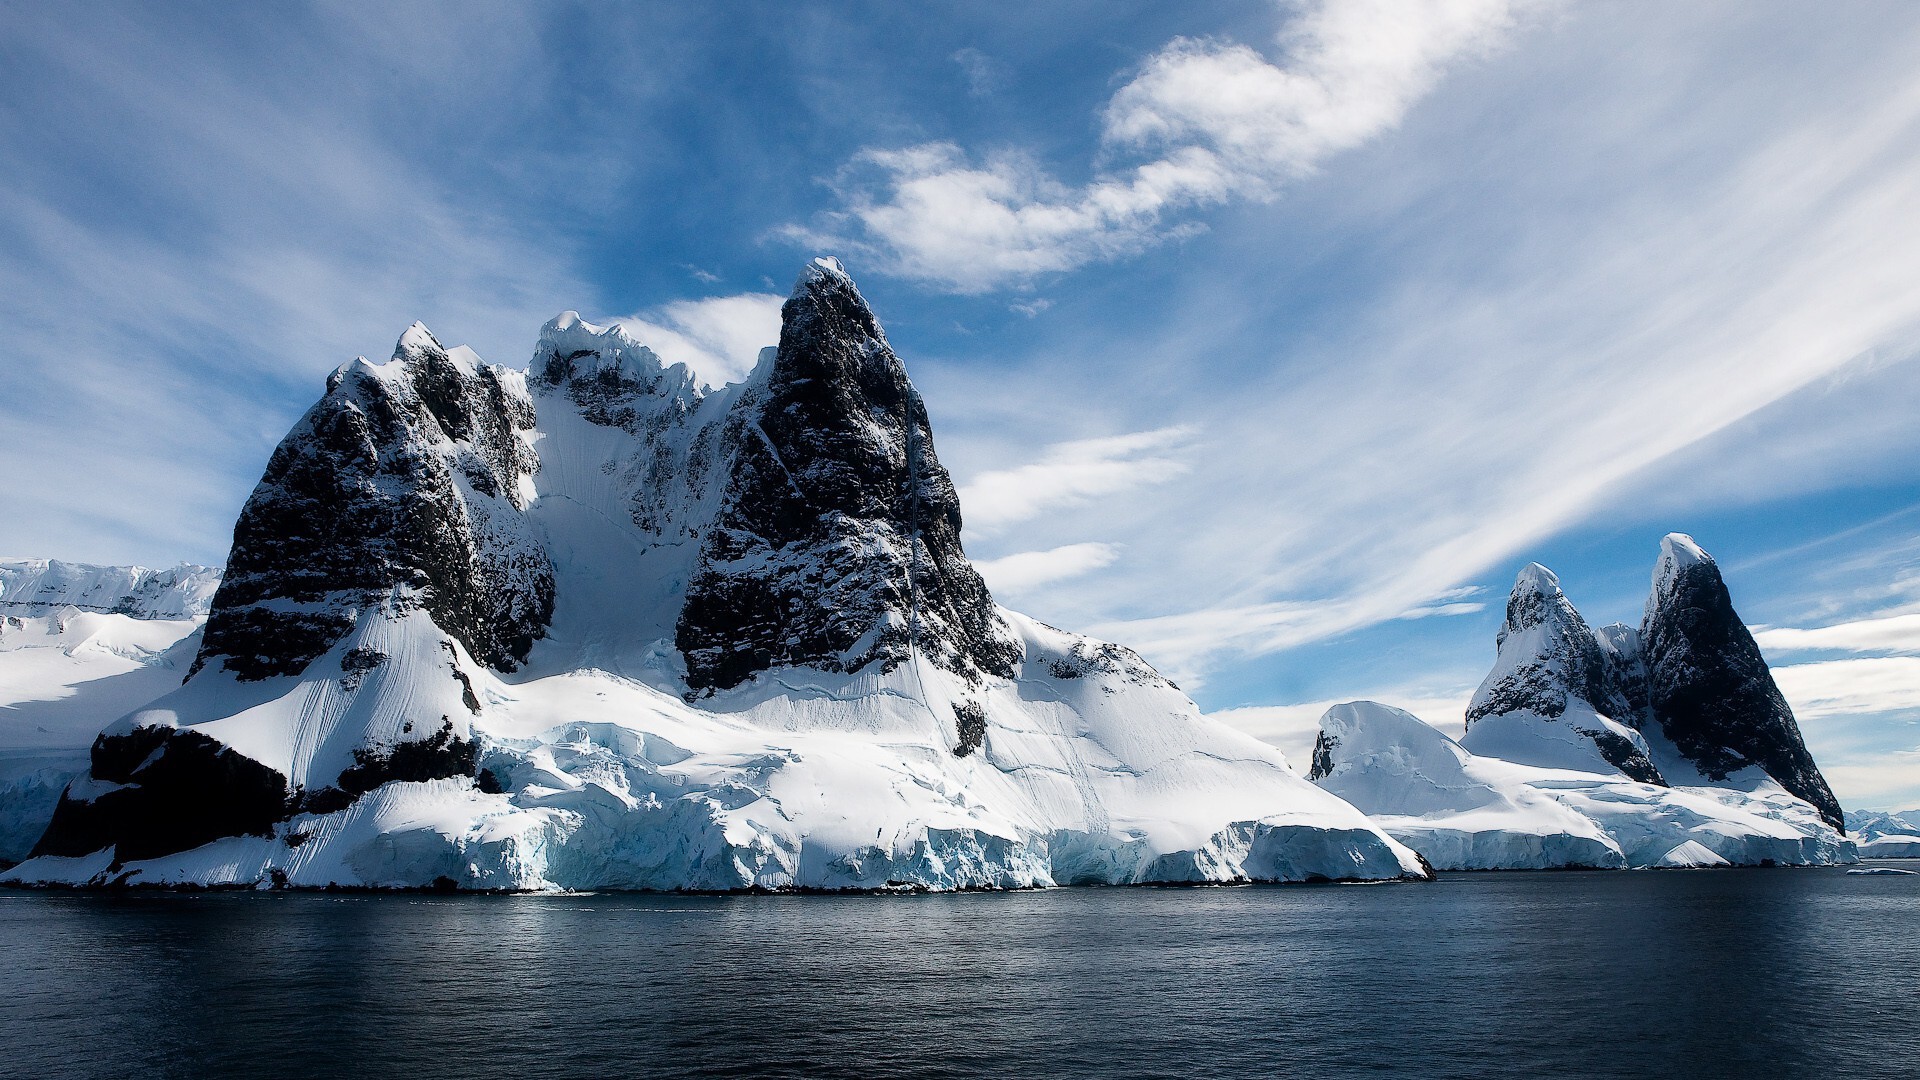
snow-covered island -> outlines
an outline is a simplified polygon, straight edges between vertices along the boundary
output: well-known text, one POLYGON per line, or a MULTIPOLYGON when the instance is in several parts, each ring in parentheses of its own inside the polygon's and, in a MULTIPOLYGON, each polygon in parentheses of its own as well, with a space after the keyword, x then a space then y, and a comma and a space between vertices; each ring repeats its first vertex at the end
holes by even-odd
MULTIPOLYGON (((1050 628, 997 606, 960 548, 960 508, 917 394, 865 301, 837 261, 808 265, 784 308, 782 338, 744 382, 709 391, 622 331, 564 314, 547 324, 528 370, 496 367, 413 326, 388 362, 347 364, 275 452, 237 523, 230 560, 194 644, 181 635, 158 670, 186 681, 108 726, 40 831, 17 819, 9 843, 32 854, 7 874, 13 883, 264 884, 527 889, 740 889, 1009 888, 1081 883, 1372 880, 1426 877, 1421 860, 1347 803, 1294 773, 1276 749, 1211 719, 1130 650, 1050 628)), ((46 796, 45 771, 33 796, 7 796, 26 813, 46 796)))
POLYGON ((1690 537, 1674 533, 1664 539, 1641 625, 1590 629, 1549 569, 1533 563, 1520 572, 1508 601, 1495 665, 1474 696, 1459 742, 1403 710, 1368 701, 1335 706, 1323 719, 1310 778, 1354 804, 1440 869, 1806 865, 1853 861, 1855 845, 1842 835, 1842 811, 1803 742, 1796 722, 1732 601, 1716 564, 1690 537))
POLYGON ((785 306, 780 341, 743 382, 710 390, 627 334, 565 313, 548 323, 527 369, 495 367, 412 326, 387 362, 346 364, 274 453, 237 523, 228 567, 155 571, 28 561, 0 562, 0 858, 9 884, 420 887, 527 890, 964 889, 1086 884, 1421 880, 1434 868, 1633 867, 1850 861, 1838 809, 1707 556, 1683 536, 1667 539, 1642 627, 1589 630, 1543 567, 1521 573, 1498 654, 1458 743, 1406 713, 1362 701, 1328 712, 1309 778, 1269 745, 1213 720, 1130 649, 1049 627, 997 605, 960 547, 961 509, 917 393, 861 294, 838 262, 806 266, 785 306))

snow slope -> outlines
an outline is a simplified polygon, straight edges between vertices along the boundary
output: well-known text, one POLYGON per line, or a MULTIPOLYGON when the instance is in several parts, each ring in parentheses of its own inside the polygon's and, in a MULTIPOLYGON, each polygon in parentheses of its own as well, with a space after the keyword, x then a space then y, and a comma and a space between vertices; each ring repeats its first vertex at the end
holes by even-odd
POLYGON ((1763 775, 1748 787, 1655 785, 1632 780, 1616 772, 1549 768, 1478 755, 1408 712, 1363 700, 1330 708, 1322 719, 1313 775, 1316 784, 1367 812, 1383 829, 1419 852, 1438 869, 1625 868, 1767 864, 1802 865, 1853 861, 1853 846, 1822 820, 1819 810, 1763 775))
POLYGON ((959 547, 959 508, 914 389, 844 269, 827 259, 806 268, 786 309, 782 340, 745 382, 707 393, 621 330, 563 315, 546 326, 528 373, 490 367, 412 327, 386 364, 349 364, 277 452, 237 528, 234 560, 192 677, 104 732, 33 857, 10 872, 11 882, 697 889, 998 888, 1090 883, 1369 880, 1425 876, 1418 858, 1346 803, 1293 774, 1276 749, 1211 720, 1128 649, 1057 631, 995 606, 959 547))
MULTIPOLYGON (((108 722, 178 686, 198 648, 201 618, 145 619, 108 611, 90 611, 67 605, 38 616, 0 615, 0 865, 23 860, 45 828, 62 788, 86 770, 88 747, 108 722)), ((107 609, 122 606, 112 593, 86 592, 107 609)))
MULTIPOLYGON (((696 706, 634 680, 591 669, 510 683, 478 670, 473 681, 485 715, 457 728, 478 737, 487 783, 460 777, 387 784, 336 812, 295 814, 262 836, 233 837, 108 869, 101 859, 39 858, 17 869, 12 880, 330 884, 418 887, 444 877, 465 887, 522 889, 1003 888, 1061 884, 1391 878, 1422 873, 1417 859, 1345 803, 1299 780, 1273 748, 1200 716, 1187 698, 1127 655, 1005 612, 1024 649, 1021 678, 976 688, 926 662, 855 675, 795 671, 696 706), (945 747, 953 703, 977 699, 988 719, 981 753, 958 758, 945 747)), ((231 715, 198 728, 311 788, 351 764, 345 733, 366 729, 395 736, 407 716, 463 713, 440 635, 420 612, 373 614, 314 668, 334 672, 330 680, 284 680, 274 696, 248 703, 230 679, 189 686, 128 723, 165 723, 208 708, 205 694, 228 694, 231 715), (348 691, 339 660, 372 647, 392 657, 348 691)))

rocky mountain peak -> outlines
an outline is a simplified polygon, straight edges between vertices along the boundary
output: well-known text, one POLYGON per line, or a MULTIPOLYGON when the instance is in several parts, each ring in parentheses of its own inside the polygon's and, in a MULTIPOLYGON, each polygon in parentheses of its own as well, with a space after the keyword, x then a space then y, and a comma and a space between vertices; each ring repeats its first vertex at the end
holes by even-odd
POLYGON ((529 371, 536 389, 563 392, 593 423, 622 427, 637 433, 647 420, 660 415, 659 398, 675 402, 680 412, 691 410, 703 396, 694 374, 683 364, 668 364, 617 322, 594 325, 569 309, 543 325, 529 371))
POLYGON ((959 497, 936 453, 924 405, 863 296, 836 259, 817 259, 804 269, 783 309, 782 338, 770 365, 764 362, 732 407, 722 441, 730 463, 725 497, 706 537, 676 633, 694 691, 731 687, 766 668, 789 664, 852 672, 876 662, 888 671, 917 648, 940 665, 963 676, 1010 675, 1018 652, 983 583, 961 550, 959 497))
POLYGON ((1520 570, 1508 600, 1506 620, 1497 638, 1498 655, 1494 667, 1478 689, 1466 713, 1468 748, 1479 754, 1496 742, 1503 753, 1525 761, 1532 749, 1549 756, 1534 757, 1530 763, 1571 767, 1583 754, 1595 757, 1592 768, 1612 768, 1633 779, 1656 784, 1664 783, 1641 736, 1629 725, 1637 713, 1612 681, 1607 654, 1596 635, 1563 592, 1556 574, 1535 562, 1520 570))
POLYGON ((1599 640, 1563 591, 1556 574, 1536 562, 1520 570, 1507 603, 1505 621, 1496 638, 1499 656, 1494 670, 1483 683, 1467 713, 1469 725, 1486 715, 1523 711, 1550 718, 1562 716, 1571 701, 1578 701, 1607 716, 1631 711, 1617 696, 1607 677, 1607 665, 1599 640))
POLYGON ((1566 598, 1557 575, 1540 563, 1530 563, 1518 573, 1507 603, 1505 621, 1496 638, 1497 645, 1503 645, 1508 635, 1529 630, 1556 618, 1580 618, 1566 598))
POLYGON ((1758 766, 1793 794, 1813 804, 1836 830, 1843 826, 1842 810, 1808 751, 1789 705, 1779 690, 1754 639, 1735 610, 1717 563, 1690 537, 1675 532, 1663 540, 1640 633, 1650 714, 1677 749, 1709 779, 1718 781, 1749 765, 1758 766))
POLYGON ((213 604, 196 671, 212 661, 246 679, 297 673, 350 629, 358 611, 398 592, 403 603, 421 603, 479 659, 508 669, 522 659, 551 615, 552 567, 522 518, 538 460, 523 433, 533 429, 535 414, 520 374, 480 363, 469 349, 448 350, 417 322, 400 337, 392 361, 376 365, 363 358, 332 373, 325 393, 278 446, 236 523, 229 564, 213 604))

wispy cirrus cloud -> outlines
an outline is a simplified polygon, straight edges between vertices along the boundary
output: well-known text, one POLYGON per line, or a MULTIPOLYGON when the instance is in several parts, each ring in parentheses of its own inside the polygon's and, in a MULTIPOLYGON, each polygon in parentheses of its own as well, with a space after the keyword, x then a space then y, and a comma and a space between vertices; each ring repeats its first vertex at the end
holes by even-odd
POLYGON ((1483 611, 1485 604, 1448 599, 1477 589, 1445 589, 1428 599, 1408 604, 1390 591, 1321 600, 1281 601, 1247 605, 1214 607, 1180 613, 1098 623, 1090 631, 1107 639, 1129 643, 1190 690, 1204 684, 1210 671, 1231 660, 1265 655, 1324 640, 1379 622, 1465 615, 1483 611))
MULTIPOLYGON (((846 206, 809 226, 788 226, 787 236, 870 254, 895 273, 962 293, 976 293, 1136 252, 1201 226, 1181 213, 1230 200, 1272 200, 1287 182, 1313 172, 1324 160, 1393 128, 1452 63, 1495 47, 1523 10, 1540 6, 1527 0, 1318 0, 1287 24, 1280 38, 1278 63, 1243 43, 1179 37, 1148 58, 1101 112, 1099 170, 1086 185, 1064 184, 1033 156, 1012 149, 974 155, 951 141, 863 151, 836 185, 846 206)), ((965 50, 955 56, 973 75, 985 58, 965 50)))
POLYGON ((1118 545, 1098 542, 1086 542, 1060 546, 1042 551, 1021 552, 995 559, 976 562, 975 566, 996 593, 1018 594, 1038 586, 1077 577, 1111 565, 1120 557, 1118 545))
POLYGON ((1774 667, 1773 676, 1801 720, 1920 709, 1920 656, 1850 658, 1774 667))
MULTIPOLYGON (((1182 483, 1157 489, 1151 506, 1104 506, 1108 521, 1071 519, 1073 526, 1129 545, 1112 590, 1063 593, 1103 634, 1136 644, 1156 664, 1204 672, 1470 599, 1438 599, 1583 522, 1641 521, 1642 504, 1657 497, 1667 518, 1647 526, 1649 563, 1657 537, 1729 497, 1700 472, 1667 466, 1682 452, 1874 355, 1888 357, 1877 377, 1913 380, 1910 344, 1920 326, 1920 218, 1909 212, 1920 160, 1920 81, 1896 73, 1892 46, 1823 95, 1795 94, 1791 120, 1728 130, 1723 119, 1681 119, 1658 154, 1602 125, 1608 138, 1536 117, 1528 130, 1483 144, 1499 166, 1427 179, 1409 203, 1438 199, 1458 213, 1419 244, 1396 232, 1410 259, 1425 258, 1319 337, 1262 348, 1259 333, 1285 334, 1271 282, 1249 273, 1231 289, 1214 281, 1181 294, 1184 318, 1132 347, 1148 360, 1122 387, 1190 366, 1198 378, 1160 383, 1168 409, 1205 427, 1207 439, 1182 483), (1585 187, 1554 155, 1607 157, 1620 171, 1585 187), (1501 222, 1547 190, 1579 190, 1517 232, 1501 222), (1486 229, 1489 244, 1467 260, 1456 247, 1461 230, 1486 229), (1674 148, 1700 140, 1724 150, 1709 158, 1674 148), (1237 349, 1260 362, 1223 363, 1237 349)), ((1721 67, 1698 60, 1645 92, 1669 111, 1707 91, 1721 67)), ((1555 44, 1595 61, 1603 40, 1576 37, 1555 44)), ((1413 162, 1382 153, 1374 165, 1404 178, 1413 162)), ((1511 85, 1478 86, 1471 105, 1484 109, 1511 85)), ((1337 213, 1342 200, 1322 190, 1318 207, 1337 213)), ((1736 456, 1749 445, 1733 438, 1716 452, 1736 456)), ((1429 223, 1393 217, 1396 227, 1417 232, 1429 223)), ((1663 37, 1668 56, 1687 35, 1663 37)), ((1915 40, 1911 23, 1889 39, 1915 40)))
POLYGON ((1765 651, 1782 653, 1812 651, 1882 652, 1920 653, 1920 612, 1847 622, 1816 628, 1775 627, 1755 631, 1755 639, 1765 651))
MULTIPOLYGON (((283 431, 320 392, 326 371, 362 352, 382 359, 409 322, 422 318, 451 341, 474 342, 490 360, 512 359, 563 294, 582 304, 592 294, 557 251, 492 212, 451 196, 442 175, 360 119, 357 77, 328 69, 325 94, 294 93, 317 51, 335 49, 353 30, 294 10, 257 20, 233 12, 213 35, 172 14, 103 7, 81 21, 50 9, 12 8, 0 33, 9 80, 0 125, 0 317, 0 469, 11 478, 0 502, 11 548, 105 561, 221 560, 236 509, 283 431), (270 81, 257 78, 259 57, 284 46, 270 81)), ((453 54, 503 60, 519 46, 445 24, 407 48, 407 71, 477 94, 470 70, 435 68, 453 54)))
POLYGON ((1037 462, 1008 469, 983 472, 960 486, 967 530, 988 535, 1044 513, 1075 507, 1093 500, 1165 482, 1181 475, 1191 466, 1183 459, 1197 433, 1193 428, 1177 426, 1123 435, 1092 438, 1053 444, 1042 451, 1037 462))

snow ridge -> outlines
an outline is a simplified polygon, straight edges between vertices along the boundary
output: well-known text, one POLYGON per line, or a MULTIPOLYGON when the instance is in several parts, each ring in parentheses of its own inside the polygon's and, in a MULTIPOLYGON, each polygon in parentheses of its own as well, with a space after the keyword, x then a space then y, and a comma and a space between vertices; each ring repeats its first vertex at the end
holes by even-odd
POLYGON ((1631 724, 1635 711, 1613 679, 1610 652, 1566 597, 1555 574, 1536 562, 1520 570, 1508 602, 1506 620, 1497 637, 1498 655, 1495 665, 1477 691, 1466 713, 1466 745, 1475 751, 1538 765, 1603 770, 1610 768, 1638 781, 1664 784, 1641 734, 1631 724))
POLYGON ((105 566, 45 559, 0 559, 0 613, 20 617, 44 617, 68 607, 87 612, 121 614, 140 619, 189 619, 206 615, 221 578, 221 568, 184 564, 161 571, 140 566, 105 566))

